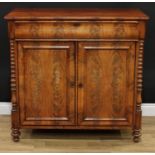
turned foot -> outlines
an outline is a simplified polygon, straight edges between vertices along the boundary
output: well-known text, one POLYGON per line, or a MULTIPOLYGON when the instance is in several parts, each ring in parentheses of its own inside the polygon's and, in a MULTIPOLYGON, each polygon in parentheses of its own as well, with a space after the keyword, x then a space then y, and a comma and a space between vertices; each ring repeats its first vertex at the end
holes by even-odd
POLYGON ((12 131, 12 135, 11 133, 12 137, 12 138, 14 142, 18 142, 20 138, 20 130, 18 129, 14 129, 13 127, 12 131))
POLYGON ((138 130, 134 129, 133 132, 133 141, 137 143, 141 140, 141 134, 140 130, 138 130))

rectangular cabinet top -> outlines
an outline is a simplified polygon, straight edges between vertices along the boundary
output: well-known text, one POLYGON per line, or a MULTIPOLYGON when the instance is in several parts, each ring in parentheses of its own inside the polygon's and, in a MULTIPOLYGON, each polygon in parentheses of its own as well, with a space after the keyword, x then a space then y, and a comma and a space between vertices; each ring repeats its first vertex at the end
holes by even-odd
POLYGON ((148 18, 148 16, 138 9, 126 9, 128 8, 122 9, 112 9, 92 8, 91 9, 85 8, 39 8, 27 8, 24 9, 15 9, 5 16, 5 19, 10 20, 147 20, 148 18))

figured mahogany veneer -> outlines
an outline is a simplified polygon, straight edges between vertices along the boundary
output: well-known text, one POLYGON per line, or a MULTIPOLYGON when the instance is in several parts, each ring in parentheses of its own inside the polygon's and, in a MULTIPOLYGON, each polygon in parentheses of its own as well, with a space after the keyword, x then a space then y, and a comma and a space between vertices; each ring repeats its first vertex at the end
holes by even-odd
POLYGON ((133 132, 133 138, 135 142, 139 141, 141 133, 141 102, 142 80, 143 50, 145 31, 145 24, 148 17, 139 10, 133 9, 15 9, 4 18, 8 20, 9 38, 10 38, 11 76, 12 108, 12 135, 14 141, 19 141, 20 128, 30 128, 35 129, 39 128, 48 129, 113 129, 132 128, 133 132))

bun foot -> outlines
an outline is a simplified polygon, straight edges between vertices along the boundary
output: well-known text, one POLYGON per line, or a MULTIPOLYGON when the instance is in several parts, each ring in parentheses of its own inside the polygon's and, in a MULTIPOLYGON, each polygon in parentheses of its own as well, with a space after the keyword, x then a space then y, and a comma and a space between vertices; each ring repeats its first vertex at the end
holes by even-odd
POLYGON ((134 130, 133 133, 133 140, 136 144, 137 143, 141 141, 141 134, 140 130, 134 130))
POLYGON ((11 133, 13 141, 15 142, 19 142, 20 138, 20 130, 18 129, 12 129, 12 135, 11 133))

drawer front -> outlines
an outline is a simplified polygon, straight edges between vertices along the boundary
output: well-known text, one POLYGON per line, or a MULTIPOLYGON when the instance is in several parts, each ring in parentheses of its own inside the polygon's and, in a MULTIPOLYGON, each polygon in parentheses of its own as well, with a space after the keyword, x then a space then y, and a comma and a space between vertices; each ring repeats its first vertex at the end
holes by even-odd
POLYGON ((24 22, 18 21, 20 22, 15 22, 15 37, 21 39, 32 39, 39 39, 37 38, 48 39, 54 38, 63 39, 96 39, 94 38, 103 39, 118 39, 116 38, 125 39, 134 39, 138 38, 139 33, 138 30, 138 22, 134 21, 119 22, 115 21, 112 22, 108 21, 95 22, 79 21, 80 22, 74 21, 64 21, 58 22, 54 21, 48 22, 44 21, 40 22, 39 21, 31 22, 24 22))

